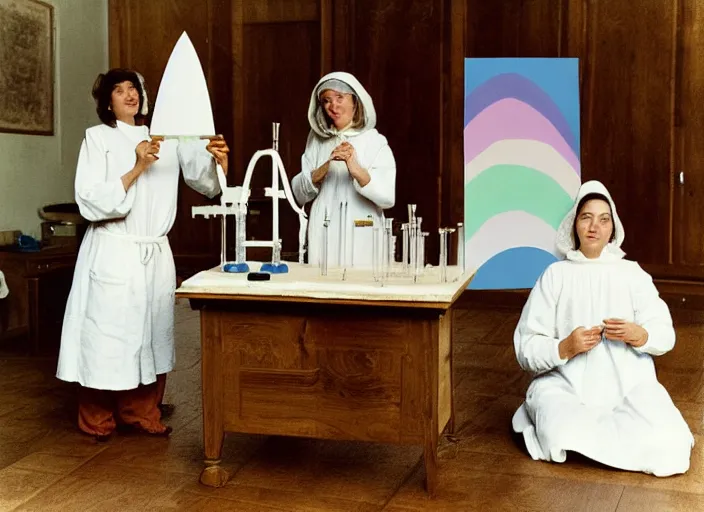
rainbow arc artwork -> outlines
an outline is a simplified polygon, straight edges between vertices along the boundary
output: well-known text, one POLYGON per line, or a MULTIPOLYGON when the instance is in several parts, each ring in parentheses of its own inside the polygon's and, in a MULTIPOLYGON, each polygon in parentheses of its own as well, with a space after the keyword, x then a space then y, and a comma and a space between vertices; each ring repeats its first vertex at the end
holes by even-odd
POLYGON ((476 273, 469 285, 469 289, 515 289, 532 288, 544 269, 559 258, 555 245, 556 230, 573 203, 581 183, 580 148, 579 79, 578 59, 564 58, 498 58, 494 59, 465 59, 464 162, 464 195, 465 255, 467 267, 476 269, 476 273))

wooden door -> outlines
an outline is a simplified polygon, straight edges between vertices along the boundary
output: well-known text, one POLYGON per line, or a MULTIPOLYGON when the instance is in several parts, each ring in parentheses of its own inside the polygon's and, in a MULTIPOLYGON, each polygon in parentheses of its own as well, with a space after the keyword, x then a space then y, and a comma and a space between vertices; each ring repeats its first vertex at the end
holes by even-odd
POLYGON ((704 115, 701 110, 704 103, 704 3, 700 0, 681 0, 682 8, 678 34, 679 38, 679 50, 677 70, 677 100, 674 203, 673 248, 673 263, 689 274, 702 277, 704 270, 690 268, 704 265, 704 115))
POLYGON ((635 4, 605 0, 590 0, 584 3, 586 39, 582 103, 582 158, 583 180, 598 179, 604 183, 613 196, 626 233, 624 247, 628 258, 647 264, 666 264, 670 261, 671 193, 673 142, 675 64, 677 17, 676 0, 646 1, 635 4))

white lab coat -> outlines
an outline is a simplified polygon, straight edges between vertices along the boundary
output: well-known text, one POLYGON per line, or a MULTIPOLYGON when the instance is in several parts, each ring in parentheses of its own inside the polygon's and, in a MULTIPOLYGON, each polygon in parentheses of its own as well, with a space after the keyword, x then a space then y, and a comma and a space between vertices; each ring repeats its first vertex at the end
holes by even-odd
MULTIPOLYGON (((652 357, 671 351, 676 340, 669 309, 659 296, 650 276, 636 263, 623 259, 623 253, 616 244, 609 244, 598 259, 587 259, 580 251, 566 249, 566 260, 550 265, 535 285, 524 308, 514 335, 515 350, 520 367, 536 375, 529 387, 526 400, 513 417, 513 429, 522 433, 531 456, 537 460, 564 462, 569 449, 599 462, 617 468, 665 476, 687 472, 694 439, 686 423, 665 389, 658 381, 652 357), (594 348, 569 360, 560 360, 558 345, 578 326, 589 328, 602 324, 606 318, 621 318, 644 327, 649 335, 646 345, 636 348, 619 341, 604 339, 594 348)), ((560 240, 570 237, 574 208, 561 227, 560 240)), ((618 242, 623 239, 623 229, 615 214, 618 242)), ((589 191, 581 190, 576 202, 589 191)), ((589 182, 586 189, 594 189, 594 182, 589 182)))
POLYGON ((181 143, 174 140, 162 142, 158 160, 125 192, 120 178, 136 163, 135 146, 149 137, 147 127, 128 125, 118 121, 116 129, 102 124, 88 129, 80 150, 75 182, 76 201, 83 216, 91 222, 80 247, 71 291, 65 312, 57 374, 57 378, 95 389, 124 390, 155 382, 157 375, 173 370, 174 363, 173 307, 176 280, 174 263, 167 236, 176 216, 179 168, 183 168, 184 180, 196 190, 212 198, 220 191, 213 158, 204 148, 208 141, 181 143))
POLYGON ((309 122, 311 129, 301 161, 301 172, 292 179, 292 190, 298 203, 304 205, 313 200, 309 217, 307 251, 309 264, 319 264, 324 227, 323 222, 327 213, 330 223, 328 230, 328 262, 330 266, 372 267, 373 262, 372 227, 354 227, 354 221, 371 219, 377 227, 382 225, 384 217, 383 210, 393 207, 395 200, 395 188, 396 168, 395 160, 386 138, 375 129, 376 115, 372 99, 359 82, 351 74, 336 72, 323 77, 313 91, 309 108, 309 122), (320 84, 332 77, 345 82, 354 89, 365 110, 365 126, 360 129, 348 129, 340 132, 333 127, 326 126, 317 100, 320 84), (345 140, 354 146, 359 164, 370 173, 371 180, 363 188, 350 175, 344 161, 331 161, 328 174, 319 188, 313 185, 311 176, 312 172, 326 162, 334 149, 345 140))

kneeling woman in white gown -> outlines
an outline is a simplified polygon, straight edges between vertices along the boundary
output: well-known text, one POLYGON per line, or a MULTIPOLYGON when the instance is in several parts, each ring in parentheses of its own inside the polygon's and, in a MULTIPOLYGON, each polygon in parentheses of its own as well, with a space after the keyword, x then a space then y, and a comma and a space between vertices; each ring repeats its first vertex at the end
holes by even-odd
POLYGON ((559 226, 557 247, 567 258, 549 266, 537 282, 525 306, 514 335, 514 343, 518 361, 522 368, 536 374, 527 391, 526 401, 513 416, 513 429, 522 435, 532 459, 564 463, 567 451, 573 451, 611 467, 663 476, 683 473, 688 470, 694 439, 686 423, 665 389, 658 381, 652 356, 664 354, 674 347, 675 335, 669 310, 660 297, 650 277, 637 263, 625 260, 621 247, 624 231, 611 196, 601 183, 591 180, 581 187, 575 205, 559 226))

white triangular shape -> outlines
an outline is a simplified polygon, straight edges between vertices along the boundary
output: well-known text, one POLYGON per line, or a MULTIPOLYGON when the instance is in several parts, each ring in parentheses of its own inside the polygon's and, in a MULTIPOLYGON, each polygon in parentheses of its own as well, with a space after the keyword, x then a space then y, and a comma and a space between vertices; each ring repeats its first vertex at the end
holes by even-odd
POLYGON ((186 32, 183 32, 176 44, 168 60, 158 91, 151 124, 150 131, 153 135, 174 136, 212 136, 216 134, 215 130, 209 93, 203 70, 196 51, 186 32))

